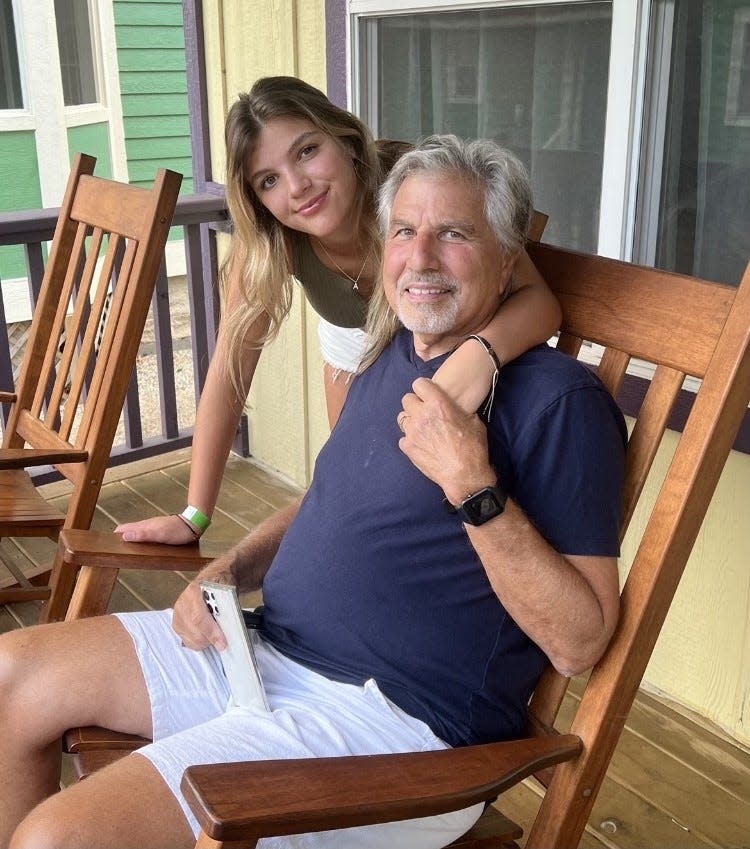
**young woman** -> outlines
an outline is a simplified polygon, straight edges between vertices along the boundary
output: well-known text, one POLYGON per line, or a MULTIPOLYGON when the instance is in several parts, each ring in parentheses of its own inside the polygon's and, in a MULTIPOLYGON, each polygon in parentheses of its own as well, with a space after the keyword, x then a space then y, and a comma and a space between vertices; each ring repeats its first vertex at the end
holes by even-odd
MULTIPOLYGON (((366 346, 363 327, 377 276, 381 246, 375 212, 377 190, 394 161, 410 146, 402 142, 374 142, 368 129, 356 116, 332 104, 321 91, 294 77, 263 77, 230 108, 225 127, 227 158, 227 201, 234 228, 230 251, 222 268, 223 316, 216 346, 196 415, 187 508, 183 515, 155 517, 117 527, 126 540, 183 544, 195 540, 209 524, 232 440, 264 345, 275 337, 290 308, 295 278, 320 318, 319 330, 329 422, 333 427, 366 346)), ((516 267, 513 289, 483 333, 502 364, 548 338, 560 327, 560 306, 524 252, 516 267)), ((490 391, 496 366, 481 343, 471 338, 458 348, 435 374, 435 381, 467 411, 475 411, 490 391)))

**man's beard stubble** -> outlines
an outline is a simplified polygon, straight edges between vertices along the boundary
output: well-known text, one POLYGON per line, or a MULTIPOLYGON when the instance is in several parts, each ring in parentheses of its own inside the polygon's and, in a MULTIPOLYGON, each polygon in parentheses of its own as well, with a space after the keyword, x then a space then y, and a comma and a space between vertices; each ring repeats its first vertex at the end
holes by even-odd
POLYGON ((459 301, 456 295, 461 285, 456 279, 438 272, 424 272, 404 271, 397 283, 397 299, 399 320, 406 328, 414 333, 429 335, 437 335, 450 332, 455 325, 459 310, 459 301), (427 303, 417 304, 407 302, 404 298, 405 290, 414 283, 437 286, 451 294, 440 305, 427 303))

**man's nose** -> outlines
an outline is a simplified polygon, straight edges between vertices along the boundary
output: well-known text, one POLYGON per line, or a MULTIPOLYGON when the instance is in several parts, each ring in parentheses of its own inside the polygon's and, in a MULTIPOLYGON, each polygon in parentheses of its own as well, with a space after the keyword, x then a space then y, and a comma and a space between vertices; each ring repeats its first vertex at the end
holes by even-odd
POLYGON ((433 234, 424 232, 417 232, 411 242, 411 251, 409 261, 409 265, 412 270, 420 271, 427 270, 436 270, 439 266, 439 259, 437 249, 437 244, 433 234))

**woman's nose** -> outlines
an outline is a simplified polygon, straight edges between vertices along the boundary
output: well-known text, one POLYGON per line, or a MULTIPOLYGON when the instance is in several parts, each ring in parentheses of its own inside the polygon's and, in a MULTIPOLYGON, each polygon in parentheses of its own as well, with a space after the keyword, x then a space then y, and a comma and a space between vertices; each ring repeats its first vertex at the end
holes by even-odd
POLYGON ((311 184, 310 179, 304 171, 294 169, 289 175, 289 185, 291 195, 295 197, 299 196, 307 190, 311 184))

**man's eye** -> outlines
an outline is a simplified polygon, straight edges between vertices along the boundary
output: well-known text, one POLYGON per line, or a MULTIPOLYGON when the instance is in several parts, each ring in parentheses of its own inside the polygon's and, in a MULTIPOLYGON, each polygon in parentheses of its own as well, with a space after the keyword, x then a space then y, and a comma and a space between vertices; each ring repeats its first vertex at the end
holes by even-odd
POLYGON ((393 232, 393 238, 407 238, 412 236, 414 232, 413 228, 404 227, 400 227, 393 232))
POLYGON ((464 235, 460 231, 454 230, 447 230, 444 235, 447 239, 452 240, 464 240, 464 235))

